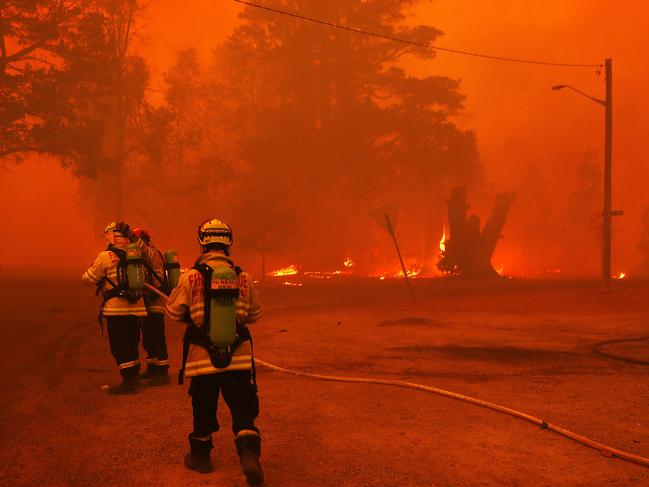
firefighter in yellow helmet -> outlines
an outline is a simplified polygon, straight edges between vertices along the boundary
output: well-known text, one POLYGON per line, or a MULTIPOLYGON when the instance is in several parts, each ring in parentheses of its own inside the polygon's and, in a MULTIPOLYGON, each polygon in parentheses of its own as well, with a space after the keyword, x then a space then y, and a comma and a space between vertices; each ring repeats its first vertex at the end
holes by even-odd
POLYGON ((236 449, 238 453, 242 470, 249 484, 256 485, 263 483, 263 474, 259 460, 261 449, 261 434, 253 422, 260 412, 255 377, 251 338, 247 325, 258 320, 261 314, 261 304, 251 276, 236 266, 229 257, 233 238, 230 225, 216 218, 203 222, 198 229, 198 239, 202 252, 192 269, 182 275, 178 284, 170 296, 166 306, 167 313, 172 319, 188 322, 184 343, 183 364, 179 376, 179 383, 185 377, 192 378, 188 393, 192 396, 193 418, 193 432, 189 434, 190 451, 185 458, 185 464, 188 468, 204 473, 212 471, 210 453, 213 446, 211 435, 219 429, 216 415, 219 392, 230 409, 236 449))
MULTIPOLYGON (((136 393, 140 387, 139 372, 140 368, 138 352, 140 333, 140 319, 148 315, 141 291, 133 290, 134 283, 129 284, 127 276, 128 265, 127 247, 130 242, 126 235, 119 231, 117 223, 112 222, 104 228, 104 236, 108 244, 107 249, 99 253, 94 262, 82 276, 84 284, 97 287, 97 294, 101 293, 103 300, 99 314, 100 321, 105 318, 107 325, 110 348, 111 352, 117 363, 122 379, 121 383, 108 389, 109 394, 129 394, 136 393)), ((139 259, 133 259, 130 264, 134 266, 138 265, 139 259)))

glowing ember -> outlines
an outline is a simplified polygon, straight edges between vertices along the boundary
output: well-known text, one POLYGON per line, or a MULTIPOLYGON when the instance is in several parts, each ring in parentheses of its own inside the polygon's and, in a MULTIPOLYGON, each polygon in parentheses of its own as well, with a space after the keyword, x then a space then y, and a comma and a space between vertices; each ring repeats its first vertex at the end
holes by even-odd
POLYGON ((353 260, 349 257, 344 261, 343 265, 348 268, 355 266, 353 260))
POLYGON ((297 266, 292 264, 290 266, 283 268, 267 273, 268 276, 274 276, 272 277, 283 276, 287 276, 294 275, 298 274, 298 271, 297 266))
POLYGON ((302 287, 303 284, 301 283, 295 283, 287 281, 284 281, 282 284, 286 286, 289 286, 302 287))
POLYGON ((306 271, 302 274, 310 278, 323 279, 330 279, 335 276, 341 276, 339 275, 347 276, 352 275, 352 270, 336 270, 334 271, 306 271))
POLYGON ((307 271, 303 273, 306 277, 318 279, 328 279, 332 278, 332 277, 331 273, 325 273, 317 271, 307 271))
MULTIPOLYGON (((408 277, 413 278, 419 275, 422 271, 422 270, 418 265, 417 263, 413 263, 410 268, 406 270, 406 271, 408 277)), ((403 278, 404 274, 402 270, 394 275, 395 278, 403 278)))
POLYGON ((501 276, 503 276, 504 272, 504 267, 502 264, 497 270, 496 268, 496 272, 501 276))
POLYGON ((443 234, 439 243, 439 248, 442 253, 445 252, 446 248, 446 239, 447 241, 446 232, 446 228, 444 224, 443 229, 443 234))
POLYGON ((613 278, 616 279, 622 279, 626 278, 626 273, 624 272, 620 272, 619 274, 613 275, 613 278))

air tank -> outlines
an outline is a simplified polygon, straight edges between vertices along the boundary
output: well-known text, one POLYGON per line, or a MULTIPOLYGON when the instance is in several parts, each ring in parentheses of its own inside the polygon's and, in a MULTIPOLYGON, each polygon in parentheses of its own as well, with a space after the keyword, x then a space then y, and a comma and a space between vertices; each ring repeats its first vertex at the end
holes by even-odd
POLYGON ((131 291, 136 292, 143 290, 145 279, 144 272, 144 268, 141 249, 137 244, 133 243, 127 246, 126 251, 126 273, 128 286, 131 291))
POLYGON ((167 250, 164 254, 164 267, 169 287, 169 292, 177 286, 180 276, 180 265, 178 259, 177 252, 174 250, 167 250))
POLYGON ((239 295, 238 280, 236 272, 229 266, 222 265, 215 268, 212 273, 210 299, 210 337, 214 346, 218 348, 224 349, 230 346, 234 341, 236 334, 236 311, 235 306, 239 295))

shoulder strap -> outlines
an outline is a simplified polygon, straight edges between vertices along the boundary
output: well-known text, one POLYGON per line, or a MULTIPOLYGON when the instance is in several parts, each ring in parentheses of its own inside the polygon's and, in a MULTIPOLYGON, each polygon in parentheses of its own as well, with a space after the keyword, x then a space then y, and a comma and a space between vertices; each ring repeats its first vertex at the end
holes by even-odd
POLYGON ((209 334, 210 318, 210 298, 209 294, 213 269, 208 264, 202 263, 196 263, 193 268, 201 274, 203 282, 204 317, 203 326, 205 331, 209 334))
POLYGON ((119 258, 121 262, 126 260, 126 253, 124 250, 117 247, 112 244, 110 244, 107 249, 107 250, 112 252, 116 254, 119 258))

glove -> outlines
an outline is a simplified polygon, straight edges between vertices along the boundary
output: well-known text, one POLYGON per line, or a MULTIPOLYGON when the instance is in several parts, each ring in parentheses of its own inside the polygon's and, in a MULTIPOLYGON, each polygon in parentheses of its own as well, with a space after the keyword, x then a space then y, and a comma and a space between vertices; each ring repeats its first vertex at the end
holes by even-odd
POLYGON ((120 233, 130 240, 132 242, 136 242, 137 238, 133 232, 128 224, 124 222, 117 222, 116 225, 116 229, 115 231, 120 233))

